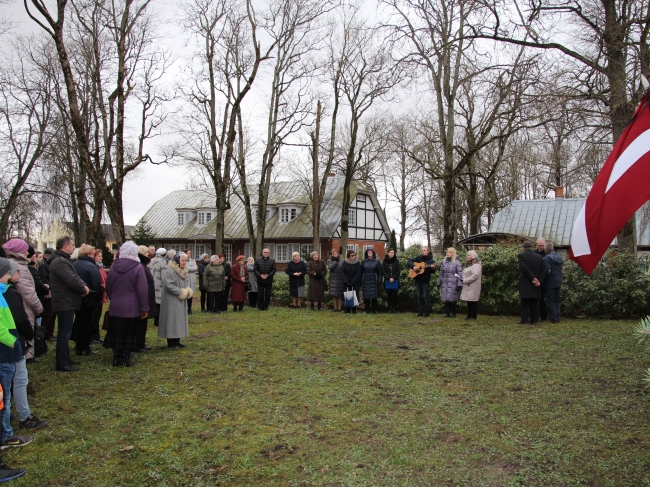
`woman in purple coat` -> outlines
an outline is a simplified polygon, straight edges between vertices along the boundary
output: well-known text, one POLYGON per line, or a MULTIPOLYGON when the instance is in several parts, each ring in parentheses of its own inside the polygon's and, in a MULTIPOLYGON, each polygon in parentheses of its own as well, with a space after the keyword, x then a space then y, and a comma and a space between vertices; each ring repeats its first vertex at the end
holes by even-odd
POLYGON ((126 241, 120 249, 120 257, 114 261, 107 278, 106 289, 110 302, 108 330, 104 340, 104 347, 113 349, 113 366, 132 366, 130 352, 138 350, 138 330, 141 320, 146 319, 150 308, 149 301, 149 289, 145 272, 138 256, 138 247, 133 241, 126 241))

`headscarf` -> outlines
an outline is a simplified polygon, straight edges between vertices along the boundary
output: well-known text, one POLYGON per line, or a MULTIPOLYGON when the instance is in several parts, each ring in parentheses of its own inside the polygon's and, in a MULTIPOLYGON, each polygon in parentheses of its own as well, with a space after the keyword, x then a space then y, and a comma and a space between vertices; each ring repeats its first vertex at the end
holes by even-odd
POLYGON ((29 245, 22 239, 17 238, 13 238, 8 241, 2 246, 6 251, 10 251, 21 255, 28 251, 29 245))
POLYGON ((132 241, 126 241, 120 248, 119 253, 120 251, 120 259, 129 259, 135 261, 139 263, 140 261, 138 257, 138 246, 132 241))
POLYGON ((206 256, 208 256, 208 254, 206 253, 204 253, 199 256, 199 261, 203 261, 206 256))
POLYGON ((167 252, 168 251, 164 248, 159 248, 156 252, 155 254, 158 256, 162 256, 166 254, 167 252))

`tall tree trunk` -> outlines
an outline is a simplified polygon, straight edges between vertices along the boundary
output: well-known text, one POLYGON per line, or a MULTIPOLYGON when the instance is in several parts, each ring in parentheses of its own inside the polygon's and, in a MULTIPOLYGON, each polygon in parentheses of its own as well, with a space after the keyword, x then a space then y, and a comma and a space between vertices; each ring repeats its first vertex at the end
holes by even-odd
POLYGON ((320 99, 317 104, 317 112, 315 132, 311 134, 312 142, 312 155, 313 185, 312 223, 313 225, 313 249, 315 250, 319 248, 320 240, 319 230, 320 224, 320 215, 322 202, 320 196, 319 171, 319 156, 320 134, 321 106, 320 99))

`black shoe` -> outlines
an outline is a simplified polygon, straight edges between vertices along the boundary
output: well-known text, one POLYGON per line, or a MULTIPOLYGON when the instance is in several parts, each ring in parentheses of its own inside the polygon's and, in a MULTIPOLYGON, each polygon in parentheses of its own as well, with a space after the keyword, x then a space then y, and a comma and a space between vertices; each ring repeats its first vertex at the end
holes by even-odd
POLYGON ((81 364, 81 361, 78 361, 70 359, 69 361, 68 361, 70 365, 77 365, 81 364))
POLYGON ((81 356, 88 356, 96 354, 98 354, 98 352, 91 349, 87 349, 87 350, 80 351, 76 351, 76 355, 81 356))
POLYGON ((429 317, 430 315, 430 313, 425 313, 424 312, 423 317, 429 317))
POLYGON ((42 361, 34 357, 31 358, 27 359, 26 358, 26 363, 38 363, 42 361))
POLYGON ((421 313, 421 312, 416 315, 419 317, 425 316, 424 315, 424 313, 421 313))
POLYGON ((25 429, 32 429, 36 430, 44 428, 48 426, 50 422, 40 420, 39 418, 34 415, 30 415, 27 419, 19 422, 19 427, 25 429))
POLYGON ((472 317, 467 318, 468 321, 476 321, 476 318, 472 317))
POLYGON ((188 315, 191 314, 192 314, 192 310, 188 310, 188 315))
POLYGON ((74 372, 79 371, 79 368, 76 368, 70 365, 63 365, 65 366, 57 367, 56 369, 57 371, 66 372, 74 372))
POLYGON ((25 468, 17 468, 15 469, 11 468, 4 463, 0 463, 0 483, 9 481, 20 477, 25 474, 25 468))
POLYGON ((456 318, 456 313, 452 313, 451 316, 451 318, 456 318))
POLYGON ((446 313, 445 316, 446 317, 450 317, 450 313, 446 313))
POLYGON ((96 344, 102 344, 103 342, 103 340, 101 339, 95 339, 91 341, 91 343, 96 344))
POLYGON ((117 367, 118 367, 122 365, 122 357, 120 356, 115 356, 113 357, 112 366, 117 367))
POLYGON ((177 347, 182 348, 186 347, 186 345, 182 343, 179 342, 177 345, 177 347))
POLYGON ((141 348, 140 348, 139 352, 145 352, 151 350, 151 347, 145 345, 141 348))
POLYGON ((33 440, 33 436, 23 436, 13 435, 13 436, 2 442, 2 447, 20 447, 29 444, 33 440))

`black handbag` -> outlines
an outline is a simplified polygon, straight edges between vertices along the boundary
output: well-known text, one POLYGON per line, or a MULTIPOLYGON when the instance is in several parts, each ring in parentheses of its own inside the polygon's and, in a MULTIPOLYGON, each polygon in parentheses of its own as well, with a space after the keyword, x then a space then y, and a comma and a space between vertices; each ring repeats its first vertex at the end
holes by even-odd
POLYGON ((42 326, 36 325, 34 327, 34 355, 39 356, 44 355, 48 350, 48 346, 46 338, 47 332, 46 327, 42 326))
POLYGON ((249 292, 252 290, 252 284, 248 281, 246 281, 245 284, 245 289, 248 293, 249 292))

